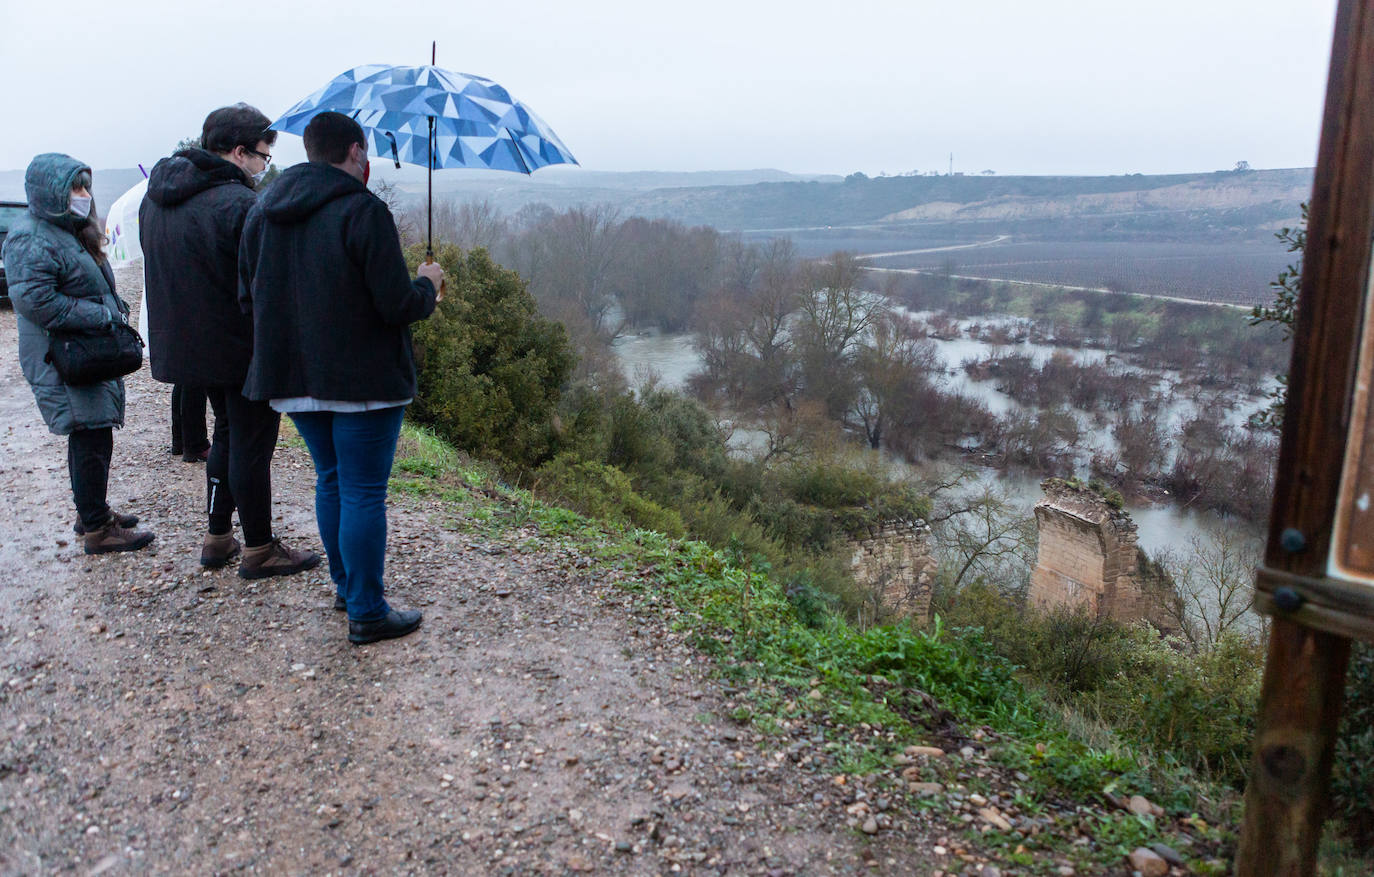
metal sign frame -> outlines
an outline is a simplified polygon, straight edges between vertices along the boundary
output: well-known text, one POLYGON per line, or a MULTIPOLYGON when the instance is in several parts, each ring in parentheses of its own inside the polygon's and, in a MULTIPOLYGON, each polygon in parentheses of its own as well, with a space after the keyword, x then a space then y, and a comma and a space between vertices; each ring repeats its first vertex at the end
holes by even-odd
POLYGON ((1374 401, 1371 397, 1371 386, 1374 382, 1374 276, 1366 292, 1363 322, 1363 336, 1360 346, 1351 407, 1351 421, 1337 509, 1328 576, 1374 587, 1374 401))

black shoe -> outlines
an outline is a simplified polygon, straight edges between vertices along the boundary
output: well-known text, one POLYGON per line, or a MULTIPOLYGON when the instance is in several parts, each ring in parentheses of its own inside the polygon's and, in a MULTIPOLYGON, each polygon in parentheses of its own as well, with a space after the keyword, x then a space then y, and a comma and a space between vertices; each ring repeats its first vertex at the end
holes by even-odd
MULTIPOLYGON (((112 511, 111 515, 119 526, 128 529, 132 529, 138 524, 140 519, 134 515, 123 515, 112 511)), ((74 532, 78 535, 85 535, 87 532, 79 517, 73 526, 74 532)))
POLYGON ((333 609, 337 611, 346 611, 347 607, 346 602, 343 598, 336 595, 333 604, 333 609))
POLYGON ((203 463, 207 461, 211 449, 208 447, 198 452, 188 451, 182 455, 183 462, 190 463, 203 463))
POLYGON ((417 610, 402 610, 398 611, 393 609, 384 617, 376 621, 364 622, 350 621, 348 639, 355 645, 402 637, 418 628, 422 619, 422 613, 417 610))

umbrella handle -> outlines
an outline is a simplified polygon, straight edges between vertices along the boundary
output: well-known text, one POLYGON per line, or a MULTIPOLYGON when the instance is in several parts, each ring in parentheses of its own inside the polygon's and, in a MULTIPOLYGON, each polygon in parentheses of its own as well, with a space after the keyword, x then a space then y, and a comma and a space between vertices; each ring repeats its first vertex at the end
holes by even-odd
POLYGON ((394 133, 388 131, 383 133, 390 143, 392 155, 395 167, 398 171, 401 167, 401 162, 399 161, 397 145, 396 139, 394 133))
MULTIPOLYGON (((435 263, 434 255, 431 247, 427 251, 425 260, 423 264, 427 265, 435 263)), ((446 279, 442 276, 441 276, 437 291, 442 294, 446 286, 446 279)))

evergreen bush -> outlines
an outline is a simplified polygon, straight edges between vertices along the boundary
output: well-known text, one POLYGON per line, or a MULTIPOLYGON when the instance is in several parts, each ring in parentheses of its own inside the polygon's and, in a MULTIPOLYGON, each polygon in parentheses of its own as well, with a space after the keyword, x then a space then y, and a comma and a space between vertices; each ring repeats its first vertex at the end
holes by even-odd
MULTIPOLYGON (((464 451, 511 467, 533 467, 551 456, 556 436, 555 412, 560 390, 576 363, 562 325, 540 318, 524 283, 516 273, 495 264, 483 248, 464 252, 451 245, 440 248, 436 258, 446 273, 447 290, 434 315, 413 329, 420 388, 409 414, 416 421, 432 426, 438 434, 464 451)), ((417 245, 406 253, 413 268, 423 253, 417 245)))

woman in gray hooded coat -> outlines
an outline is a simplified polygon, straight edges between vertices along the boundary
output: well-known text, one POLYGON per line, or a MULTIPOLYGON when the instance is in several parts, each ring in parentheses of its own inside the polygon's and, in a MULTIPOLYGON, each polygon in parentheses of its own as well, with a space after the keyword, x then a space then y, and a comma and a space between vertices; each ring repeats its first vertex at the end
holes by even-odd
POLYGON ((90 193, 91 169, 75 159, 55 152, 35 156, 24 176, 29 211, 12 225, 2 251, 17 321, 20 366, 32 389, 41 415, 52 433, 68 436, 68 464, 78 519, 76 531, 84 536, 84 550, 89 554, 142 549, 154 539, 153 533, 136 530, 137 517, 113 513, 106 501, 114 428, 124 425, 125 395, 122 378, 81 386, 66 384, 47 360, 50 330, 98 330, 114 321, 127 322, 129 308, 116 294, 114 277, 103 251, 104 240, 90 193))

